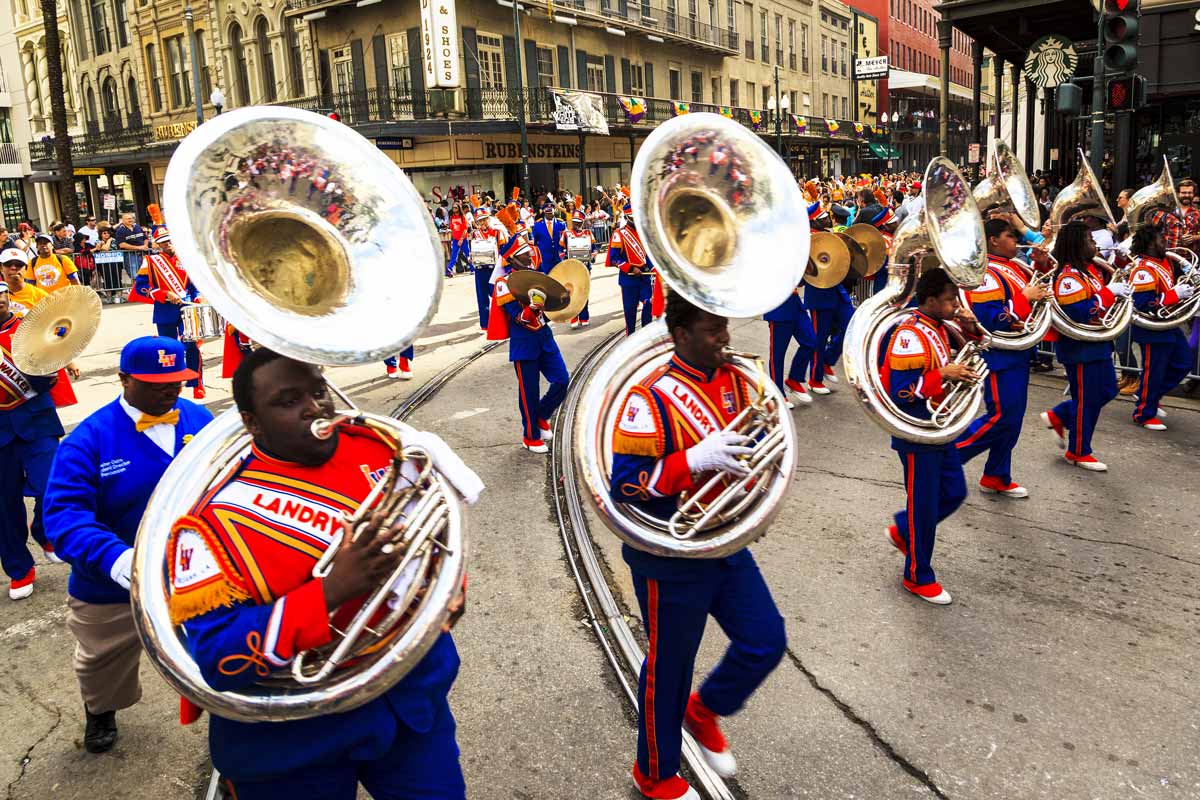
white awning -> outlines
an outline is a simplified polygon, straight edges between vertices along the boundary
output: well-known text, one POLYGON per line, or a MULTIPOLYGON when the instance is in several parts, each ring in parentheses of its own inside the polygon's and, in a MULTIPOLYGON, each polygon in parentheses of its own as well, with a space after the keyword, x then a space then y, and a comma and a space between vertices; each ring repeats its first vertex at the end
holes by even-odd
MULTIPOLYGON (((889 69, 888 90, 906 89, 919 91, 937 96, 940 92, 941 78, 921 73, 917 73, 896 69, 889 69)), ((969 100, 973 99, 972 89, 950 82, 950 92, 952 96, 969 100)))

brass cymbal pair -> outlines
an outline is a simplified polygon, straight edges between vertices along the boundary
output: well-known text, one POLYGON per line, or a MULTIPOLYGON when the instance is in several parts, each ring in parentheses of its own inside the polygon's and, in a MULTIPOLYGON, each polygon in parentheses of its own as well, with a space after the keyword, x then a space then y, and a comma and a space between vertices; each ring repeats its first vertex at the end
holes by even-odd
POLYGON ((857 224, 849 227, 843 232, 816 232, 811 235, 809 264, 805 276, 805 282, 817 288, 831 288, 843 282, 852 270, 861 277, 872 277, 882 267, 887 255, 887 243, 882 234, 871 225, 857 224))
POLYGON ((587 302, 590 290, 590 274, 584 264, 577 259, 566 259, 558 264, 547 274, 528 269, 515 270, 508 277, 508 287, 519 302, 526 306, 530 305, 529 292, 536 287, 547 297, 542 310, 550 320, 558 322, 570 320, 577 316, 587 302))
POLYGON ((101 316, 101 302, 96 292, 88 286, 72 285, 55 291, 26 314, 12 339, 13 362, 19 370, 29 375, 41 376, 52 375, 81 355, 97 331, 101 316))

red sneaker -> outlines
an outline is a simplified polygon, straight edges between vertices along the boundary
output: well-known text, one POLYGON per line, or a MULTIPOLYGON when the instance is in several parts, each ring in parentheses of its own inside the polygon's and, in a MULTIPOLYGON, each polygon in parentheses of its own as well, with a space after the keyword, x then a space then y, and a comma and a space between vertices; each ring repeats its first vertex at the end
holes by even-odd
POLYGON ((808 404, 812 402, 812 397, 807 391, 801 382, 790 379, 785 379, 784 384, 786 390, 785 395, 791 393, 787 398, 790 402, 793 400, 804 404, 808 404))
POLYGON ((1166 425, 1158 417, 1154 417, 1139 423, 1141 426, 1149 430, 1156 431, 1163 431, 1167 430, 1166 425))
POLYGON ((1051 409, 1042 413, 1040 417, 1047 428, 1052 430, 1056 434, 1060 448, 1065 450, 1068 442, 1067 436, 1067 432, 1061 420, 1051 409))
POLYGON ((553 429, 548 421, 539 419, 537 423, 540 431, 540 437, 542 441, 551 441, 553 438, 553 429))
POLYGON ((907 579, 903 579, 902 583, 905 589, 929 603, 939 605, 947 605, 952 602, 952 598, 949 592, 943 589, 937 581, 927 584, 919 585, 912 582, 907 579))
POLYGON ((196 386, 193 390, 193 399, 200 400, 205 399, 206 395, 205 389, 201 386, 196 386))
POLYGON ((982 493, 997 494, 1015 498, 1024 498, 1028 497, 1028 492, 1025 488, 1014 482, 1007 482, 997 477, 984 475, 981 478, 979 486, 982 493))
POLYGON ((11 581, 10 585, 9 594, 10 599, 15 601, 29 597, 33 591, 36 574, 35 568, 31 568, 23 578, 17 580, 11 581))
POLYGON ((641 774, 635 762, 632 774, 637 787, 643 796, 657 800, 700 800, 700 795, 684 780, 676 774, 667 779, 655 781, 648 778, 641 774))
POLYGON ((908 555, 908 543, 900 536, 897 525, 893 524, 888 526, 887 533, 889 540, 896 549, 906 556, 908 555))
POLYGON ((736 762, 730 750, 726 739, 720 729, 717 720, 717 715, 704 705, 698 692, 693 692, 689 699, 685 714, 683 726, 695 739, 708 765, 722 777, 728 778, 736 774, 736 762))
POLYGON ((1064 456, 1065 460, 1073 465, 1087 470, 1101 472, 1107 471, 1107 465, 1099 461, 1093 455, 1081 456, 1075 456, 1067 452, 1064 456))
POLYGON ((522 443, 523 447, 528 450, 535 453, 544 454, 548 453, 549 449, 545 443, 540 439, 533 439, 523 438, 522 443))

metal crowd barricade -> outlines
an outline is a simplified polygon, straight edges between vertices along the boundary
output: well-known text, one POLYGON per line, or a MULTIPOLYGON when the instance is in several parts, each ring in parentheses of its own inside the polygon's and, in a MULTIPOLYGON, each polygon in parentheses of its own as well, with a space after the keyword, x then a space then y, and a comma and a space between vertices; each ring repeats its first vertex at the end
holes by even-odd
POLYGON ((611 237, 611 225, 608 221, 598 222, 592 223, 592 230, 595 241, 599 245, 607 245, 611 237))
POLYGON ((142 259, 142 254, 125 251, 101 251, 90 254, 95 270, 93 285, 104 303, 109 304, 123 302, 134 280, 142 259), (135 258, 136 264, 130 273, 130 266, 135 258))

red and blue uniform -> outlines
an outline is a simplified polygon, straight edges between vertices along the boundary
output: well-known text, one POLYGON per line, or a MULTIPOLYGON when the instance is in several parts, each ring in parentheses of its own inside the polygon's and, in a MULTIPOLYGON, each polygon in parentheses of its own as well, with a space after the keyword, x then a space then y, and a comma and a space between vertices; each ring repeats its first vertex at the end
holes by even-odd
POLYGON ((498 322, 505 322, 503 336, 496 332, 498 325, 494 324, 489 330, 489 338, 509 338, 509 359, 513 364, 518 384, 518 406, 522 422, 523 438, 528 442, 540 441, 541 430, 549 430, 549 420, 565 398, 569 380, 569 374, 545 314, 522 305, 508 288, 507 276, 495 282, 495 298, 500 313, 498 322), (540 396, 540 379, 544 375, 549 384, 545 394, 540 396))
MULTIPOLYGON (((1131 334, 1133 341, 1140 345, 1142 354, 1142 370, 1137 402, 1133 414, 1133 419, 1141 424, 1155 418, 1162 397, 1181 382, 1191 370, 1194 364, 1192 352, 1182 326, 1177 326, 1165 331, 1150 330, 1134 324, 1131 334)), ((1180 302, 1179 296, 1174 290, 1174 275, 1169 262, 1149 257, 1141 257, 1132 273, 1133 301, 1138 310, 1148 314, 1155 314, 1160 308, 1168 308, 1180 302)))
MULTIPOLYGON (((969 426, 956 445, 964 463, 986 450, 988 455, 983 472, 983 476, 997 478, 1006 485, 1011 483, 1011 454, 1019 440, 1027 402, 1031 358, 1036 345, 1022 350, 987 349, 982 355, 990 371, 984 389, 986 413, 969 426)), ((967 293, 967 300, 981 326, 988 331, 1019 331, 1032 312, 1031 306, 1023 292, 1029 281, 1021 264, 989 253, 987 270, 981 285, 967 293)))
POLYGON ((807 372, 812 362, 816 340, 810 317, 797 287, 781 305, 763 315, 763 319, 769 324, 770 344, 769 370, 771 377, 781 392, 786 396, 785 380, 799 383, 807 380, 807 372), (798 346, 785 376, 784 368, 788 346, 794 340, 798 346))
MULTIPOLYGON (((639 773, 654 782, 675 776, 680 766, 681 728, 690 693, 695 659, 709 614, 714 617, 731 641, 719 664, 704 681, 698 693, 705 707, 721 717, 735 713, 775 667, 786 649, 784 623, 748 548, 721 559, 695 559, 658 556, 623 545, 622 554, 630 569, 648 639, 646 657, 639 676, 639 725, 637 763, 639 773)), ((727 425, 749 401, 745 379, 729 365, 710 371, 694 367, 677 355, 628 392, 613 438, 612 499, 635 505, 658 518, 668 519, 678 507, 681 493, 695 491, 711 474, 691 474, 685 450, 727 425)))
MULTIPOLYGON (((934 583, 936 579, 931 563, 938 524, 956 511, 966 497, 966 484, 959 452, 953 443, 932 446, 892 436, 892 447, 898 454, 902 464, 907 498, 906 507, 894 515, 897 532, 907 545, 903 579, 906 587, 913 588, 934 583)), ((881 359, 881 378, 891 398, 900 410, 912 417, 930 419, 927 400, 938 402, 945 392, 940 370, 952 361, 948 333, 940 321, 914 310, 893 331, 881 359)))
MULTIPOLYGON (((592 231, 582 228, 583 217, 579 215, 580 230, 565 230, 560 239, 560 255, 564 259, 576 256, 571 255, 572 250, 581 250, 585 242, 588 249, 586 257, 580 258, 590 274, 592 269, 592 256, 595 250, 596 243, 592 231)), ((589 306, 586 302, 576 319, 582 322, 590 321, 589 306)))
POLYGON ((547 220, 543 218, 532 224, 532 241, 540 255, 540 270, 547 273, 561 261, 560 248, 560 240, 566 228, 565 224, 560 220, 553 218, 547 220))
POLYGON ((653 317, 653 302, 654 281, 653 266, 634 226, 631 216, 627 216, 626 226, 613 230, 607 251, 606 264, 619 268, 618 283, 620 288, 627 336, 632 335, 637 325, 638 305, 641 304, 641 327, 649 325, 653 317), (635 275, 630 273, 630 268, 641 268, 641 274, 635 275))
POLYGON ((22 580, 35 565, 26 544, 30 533, 24 498, 27 487, 35 499, 33 536, 43 548, 47 545, 42 521, 44 495, 50 470, 60 438, 64 433, 51 393, 54 376, 32 376, 21 372, 12 361, 12 338, 21 323, 15 315, 0 324, 0 565, 12 581, 22 580))
MULTIPOLYGON (((1068 434, 1067 457, 1080 458, 1092 454, 1091 438, 1102 408, 1119 394, 1112 360, 1113 346, 1112 341, 1090 342, 1075 339, 1060 331, 1055 343, 1056 357, 1064 367, 1068 378, 1070 397, 1053 408, 1051 413, 1061 422, 1068 434)), ((1087 324, 1097 324, 1115 298, 1090 267, 1081 269, 1073 265, 1063 265, 1054 281, 1053 290, 1060 307, 1074 321, 1087 324)))
MULTIPOLYGON (((185 627, 190 652, 206 682, 218 692, 244 689, 289 666, 299 652, 329 643, 333 625, 343 629, 365 598, 343 604, 330 619, 321 578, 312 577, 312 569, 340 528, 342 515, 358 507, 391 462, 393 448, 370 430, 343 426, 334 456, 320 466, 305 466, 277 459, 255 447, 232 476, 206 493, 191 513, 175 523, 168 547, 172 621, 185 627)), ((239 799, 307 797, 354 798, 360 781, 375 798, 465 798, 465 790, 447 695, 457 674, 459 659, 451 636, 443 633, 422 660, 392 690, 348 712, 282 722, 243 723, 213 715, 208 732, 213 764, 231 784, 239 799)))
MULTIPOLYGON (((167 301, 168 292, 173 293, 185 303, 195 301, 200 295, 177 256, 161 253, 146 255, 136 277, 134 291, 154 303, 152 320, 160 336, 179 340, 182 333, 181 305, 167 301)), ((184 342, 186 366, 199 373, 201 377, 187 381, 187 387, 203 386, 202 361, 198 345, 194 342, 184 342)))

